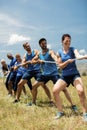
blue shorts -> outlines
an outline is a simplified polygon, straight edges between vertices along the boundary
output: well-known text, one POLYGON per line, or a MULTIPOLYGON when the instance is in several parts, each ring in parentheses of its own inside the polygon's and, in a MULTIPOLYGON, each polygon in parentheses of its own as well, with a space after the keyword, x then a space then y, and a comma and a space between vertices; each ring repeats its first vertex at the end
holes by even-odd
POLYGON ((52 76, 48 76, 42 75, 37 79, 37 81, 42 82, 46 83, 45 84, 50 80, 55 84, 60 77, 59 75, 52 76))
POLYGON ((79 77, 81 77, 79 73, 77 74, 76 74, 68 76, 61 76, 61 78, 59 79, 61 79, 67 83, 67 88, 71 83, 73 85, 74 80, 79 77))
POLYGON ((38 78, 39 76, 40 78, 41 72, 39 71, 32 70, 34 71, 26 71, 22 77, 22 79, 29 80, 33 77, 34 77, 36 81, 38 78))

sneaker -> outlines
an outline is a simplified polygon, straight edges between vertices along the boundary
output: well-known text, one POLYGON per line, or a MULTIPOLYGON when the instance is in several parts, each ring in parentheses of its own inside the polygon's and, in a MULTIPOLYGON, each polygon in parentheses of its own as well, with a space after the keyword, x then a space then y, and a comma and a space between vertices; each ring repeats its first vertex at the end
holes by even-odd
POLYGON ((13 102, 14 103, 18 103, 20 100, 15 99, 13 102))
POLYGON ((84 113, 83 116, 84 121, 86 121, 87 123, 87 113, 84 113))
POLYGON ((31 103, 29 103, 25 106, 35 106, 37 104, 33 103, 29 102, 31 103))
POLYGON ((58 112, 56 117, 54 118, 57 119, 58 119, 65 115, 64 112, 58 112))
POLYGON ((76 105, 72 105, 71 108, 74 112, 77 112, 78 110, 76 105))

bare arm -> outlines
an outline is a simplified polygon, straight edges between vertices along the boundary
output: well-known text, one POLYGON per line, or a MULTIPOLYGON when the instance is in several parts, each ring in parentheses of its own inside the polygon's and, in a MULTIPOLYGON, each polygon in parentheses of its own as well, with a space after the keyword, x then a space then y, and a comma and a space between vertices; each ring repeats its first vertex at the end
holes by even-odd
POLYGON ((79 54, 78 50, 76 48, 74 51, 75 56, 78 60, 87 59, 87 55, 83 55, 85 56, 79 54))
POLYGON ((32 64, 41 63, 45 62, 44 61, 39 59, 39 56, 40 52, 38 51, 37 50, 35 56, 32 60, 32 64))
POLYGON ((60 69, 62 69, 66 67, 66 66, 74 61, 74 59, 68 59, 68 60, 64 62, 63 63, 61 58, 58 53, 57 57, 58 55, 58 65, 60 69))
POLYGON ((33 59, 28 61, 27 62, 25 58, 27 57, 24 57, 22 64, 22 66, 30 64, 35 64, 43 62, 39 59, 39 51, 38 50, 34 50, 35 55, 33 59))
POLYGON ((19 67, 23 66, 26 67, 26 66, 28 63, 27 62, 29 61, 26 61, 26 53, 23 58, 21 63, 18 65, 14 66, 13 70, 14 69, 15 72, 19 67))
POLYGON ((9 72, 10 71, 6 71, 2 70, 4 76, 6 76, 9 72))
POLYGON ((57 64, 58 61, 58 57, 54 51, 52 50, 49 51, 49 52, 51 56, 57 64))

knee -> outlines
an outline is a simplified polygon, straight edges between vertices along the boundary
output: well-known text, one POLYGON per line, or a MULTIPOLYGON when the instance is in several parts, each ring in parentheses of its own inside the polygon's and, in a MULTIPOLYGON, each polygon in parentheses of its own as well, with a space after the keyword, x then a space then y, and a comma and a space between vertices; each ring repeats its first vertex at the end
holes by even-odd
POLYGON ((21 83, 23 82, 19 82, 17 85, 18 88, 22 88, 21 87, 23 88, 24 84, 21 83))
POLYGON ((60 91, 59 90, 57 86, 54 86, 53 91, 53 95, 58 95, 60 91))
POLYGON ((84 94, 84 90, 78 90, 78 94, 79 96, 83 96, 84 94))

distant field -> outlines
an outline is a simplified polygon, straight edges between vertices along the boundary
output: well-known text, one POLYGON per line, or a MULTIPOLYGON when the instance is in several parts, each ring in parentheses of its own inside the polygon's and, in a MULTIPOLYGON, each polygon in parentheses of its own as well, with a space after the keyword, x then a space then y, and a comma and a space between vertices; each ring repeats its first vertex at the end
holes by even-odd
MULTIPOLYGON (((16 104, 13 104, 14 98, 10 97, 7 96, 7 92, 4 85, 2 78, 0 78, 0 130, 87 130, 87 123, 84 122, 81 116, 82 112, 78 96, 75 88, 71 86, 68 89, 71 95, 73 101, 78 107, 78 113, 76 114, 70 109, 70 105, 66 99, 63 93, 61 91, 61 95, 63 103, 64 111, 66 115, 60 119, 58 120, 54 120, 54 116, 55 116, 57 112, 57 108, 54 106, 50 106, 48 102, 50 102, 49 101, 46 95, 41 87, 39 87, 38 92, 37 102, 37 106, 35 106, 27 107, 26 104, 31 101, 32 98, 29 90, 27 86, 26 86, 28 98, 25 98, 23 92, 21 98, 21 102, 16 104)), ((85 77, 82 77, 84 83, 86 95, 87 98, 87 76, 83 76, 85 77)), ((52 95, 52 89, 53 85, 51 81, 47 84, 49 87, 52 95)))

